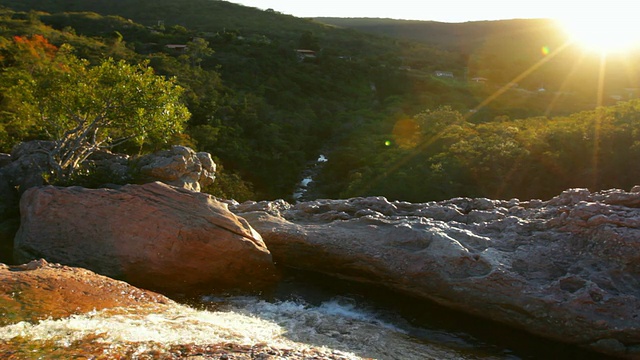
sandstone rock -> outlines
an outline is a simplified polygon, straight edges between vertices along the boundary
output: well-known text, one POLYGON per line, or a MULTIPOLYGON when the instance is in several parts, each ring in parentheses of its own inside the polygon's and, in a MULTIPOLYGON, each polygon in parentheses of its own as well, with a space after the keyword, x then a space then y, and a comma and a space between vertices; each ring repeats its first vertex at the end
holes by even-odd
POLYGON ((170 150, 162 151, 152 154, 144 156, 138 160, 137 166, 143 178, 150 178, 175 186, 195 191, 200 191, 201 187, 212 184, 215 178, 216 165, 208 153, 195 153, 192 149, 182 146, 173 146, 170 150))
MULTIPOLYGON (((20 195, 29 188, 46 185, 46 177, 52 173, 47 153, 53 148, 53 141, 31 141, 21 143, 15 146, 10 154, 0 154, 0 261, 13 262, 9 250, 12 246, 19 214, 18 210, 20 195)), ((141 161, 144 176, 139 180, 150 182, 158 180, 192 190, 199 191, 201 187, 211 184, 215 178, 216 166, 209 153, 196 153, 187 147, 175 146, 171 150, 145 156, 141 161)), ((91 176, 82 179, 84 187, 114 187, 133 182, 135 172, 133 162, 127 155, 115 154, 108 151, 96 151, 81 166, 81 172, 86 170, 91 176)))
POLYGON ((126 185, 117 190, 109 189, 61 188, 50 186, 27 190, 21 200, 21 225, 15 240, 14 254, 17 261, 23 262, 42 257, 49 261, 86 268, 107 276, 123 279, 136 286, 170 292, 222 290, 232 288, 254 288, 273 280, 275 272, 271 257, 260 236, 245 221, 229 212, 226 205, 218 202, 211 196, 173 187, 157 182, 143 185, 126 185))
POLYGON ((497 321, 546 337, 620 357, 640 359, 640 193, 615 190, 593 193, 583 189, 571 189, 548 201, 534 200, 523 202, 516 199, 505 201, 460 198, 436 203, 415 204, 388 201, 383 198, 361 198, 345 200, 321 200, 293 205, 278 201, 231 205, 232 210, 245 218, 262 235, 276 262, 286 266, 319 272, 346 279, 383 286, 432 301, 467 313, 497 321))
POLYGON ((106 308, 121 307, 154 303, 166 304, 174 302, 163 296, 146 290, 138 289, 124 282, 110 279, 87 270, 48 263, 44 260, 40 259, 21 266, 8 266, 0 263, 0 322, 0 326, 25 321, 34 322, 49 318, 55 319, 106 308))
POLYGON ((196 155, 197 159, 201 162, 202 171, 198 180, 199 186, 203 187, 214 184, 215 178, 215 174, 217 167, 210 154, 206 152, 197 152, 196 155))
MULTIPOLYGON (((215 178, 216 165, 213 161, 210 154, 205 152, 195 153, 192 149, 182 146, 174 146, 169 150, 161 151, 141 157, 133 164, 128 155, 115 154, 105 150, 95 152, 81 165, 105 181, 123 185, 132 181, 132 174, 136 170, 140 172, 142 181, 147 182, 160 181, 172 185, 200 192, 201 187, 212 184, 215 178)), ((11 154, 0 154, 0 173, 3 177, 0 181, 13 188, 17 189, 22 193, 29 188, 46 184, 46 175, 52 173, 47 153, 51 151, 54 144, 50 141, 30 141, 18 144, 12 150, 11 154)))

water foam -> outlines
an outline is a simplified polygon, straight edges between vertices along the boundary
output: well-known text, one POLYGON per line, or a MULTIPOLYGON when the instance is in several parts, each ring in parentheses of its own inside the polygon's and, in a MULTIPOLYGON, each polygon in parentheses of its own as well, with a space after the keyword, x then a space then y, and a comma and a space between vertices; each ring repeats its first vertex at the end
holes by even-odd
POLYGON ((266 344, 275 347, 302 351, 313 347, 339 351, 345 359, 373 358, 386 359, 466 359, 462 354, 435 344, 425 344, 409 337, 401 330, 378 319, 374 313, 358 308, 356 304, 347 300, 338 298, 313 306, 300 301, 269 302, 256 298, 238 297, 225 300, 223 304, 214 305, 215 310, 199 310, 183 305, 158 305, 148 308, 121 308, 97 311, 55 320, 44 320, 34 324, 22 322, 0 328, 0 341, 20 337, 30 340, 55 341, 63 346, 90 336, 99 335, 99 341, 116 345, 126 343, 152 343, 164 345, 233 343, 243 345, 266 344))
POLYGON ((281 337, 282 329, 276 324, 259 318, 239 314, 233 311, 217 312, 201 311, 183 305, 159 306, 153 309, 123 308, 88 313, 55 320, 45 320, 35 324, 22 322, 0 328, 0 340, 8 340, 17 336, 38 340, 52 340, 63 339, 67 341, 80 340, 88 335, 103 334, 103 341, 112 342, 158 342, 172 345, 185 343, 202 344, 225 342, 233 342, 241 344, 252 344, 263 341, 271 342, 275 345, 294 345, 281 337))

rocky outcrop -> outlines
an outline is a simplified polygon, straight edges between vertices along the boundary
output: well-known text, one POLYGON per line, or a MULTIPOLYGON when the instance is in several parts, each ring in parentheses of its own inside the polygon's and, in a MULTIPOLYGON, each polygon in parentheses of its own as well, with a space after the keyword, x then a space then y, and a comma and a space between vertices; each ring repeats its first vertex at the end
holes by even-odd
POLYGON ((188 147, 180 146, 174 146, 169 150, 162 151, 142 157, 138 160, 136 167, 142 178, 157 180, 171 185, 195 191, 200 191, 202 187, 212 184, 215 179, 216 165, 213 161, 209 153, 201 152, 197 153, 188 147))
POLYGON ((61 318, 76 314, 116 307, 139 306, 149 304, 166 304, 174 302, 163 296, 146 290, 138 289, 124 282, 110 279, 87 270, 48 263, 44 259, 32 261, 25 265, 11 266, 0 264, 0 323, 0 327, 22 321, 36 322, 40 320, 61 318))
MULTIPOLYGON (((198 153, 185 146, 173 146, 170 150, 159 151, 133 160, 127 155, 115 154, 105 150, 95 152, 81 165, 84 171, 91 173, 98 178, 92 181, 102 181, 107 183, 124 184, 136 181, 147 182, 160 181, 175 186, 195 191, 200 191, 201 187, 212 184, 215 179, 216 166, 209 153, 202 152, 198 153)), ((32 187, 41 186, 47 183, 46 178, 51 172, 48 154, 54 145, 52 141, 31 141, 21 143, 15 146, 10 154, 0 154, 0 195, 16 197, 6 192, 8 187, 21 193, 32 187)))
MULTIPOLYGON (((134 160, 127 155, 117 154, 104 150, 93 153, 82 165, 75 183, 89 188, 106 187, 116 187, 130 183, 141 183, 159 181, 198 192, 204 186, 212 184, 215 178, 216 165, 208 153, 196 153, 188 147, 174 146, 171 150, 154 153, 134 160)), ((48 155, 54 144, 50 141, 31 141, 21 143, 15 146, 10 154, 0 154, 0 262, 12 263, 11 252, 12 244, 19 220, 18 206, 21 194, 30 188, 45 185, 52 172, 48 155)))
POLYGON ((636 187, 630 192, 615 190, 593 193, 585 189, 571 189, 548 201, 502 201, 462 198, 419 204, 392 202, 380 197, 343 200, 320 200, 292 205, 282 201, 231 203, 232 210, 245 218, 262 235, 276 262, 286 266, 319 272, 346 279, 379 285, 436 302, 445 306, 520 328, 535 334, 617 356, 631 358, 640 358, 640 190, 636 187))
POLYGON ((143 185, 128 185, 117 189, 87 189, 79 187, 62 188, 50 186, 26 190, 21 199, 21 225, 15 239, 14 255, 17 261, 24 262, 37 258, 42 258, 67 265, 87 268, 103 275, 123 279, 135 286, 169 292, 212 291, 233 288, 253 289, 274 280, 275 272, 271 256, 260 236, 242 219, 229 212, 226 205, 206 194, 193 192, 157 182, 143 185))

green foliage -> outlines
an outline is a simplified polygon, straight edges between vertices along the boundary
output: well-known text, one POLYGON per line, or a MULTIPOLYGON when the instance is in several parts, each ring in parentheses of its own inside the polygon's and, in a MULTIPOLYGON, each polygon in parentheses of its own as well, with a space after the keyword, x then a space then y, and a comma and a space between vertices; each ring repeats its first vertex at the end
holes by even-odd
POLYGON ((635 164, 640 158, 640 99, 609 107, 551 119, 540 117, 514 121, 504 118, 499 122, 475 124, 449 108, 423 112, 413 117, 413 133, 391 131, 374 136, 362 134, 330 155, 331 160, 325 167, 326 171, 318 181, 324 183, 332 179, 340 179, 339 174, 349 174, 325 189, 335 196, 346 197, 370 195, 384 195, 392 199, 412 201, 441 200, 458 196, 482 196, 494 198, 549 198, 570 187, 586 187, 593 191, 616 187, 628 189, 635 185, 640 174, 640 167, 624 165, 635 164))
POLYGON ((4 70, 2 93, 5 99, 4 107, 7 118, 3 123, 10 124, 18 123, 42 133, 55 142, 55 147, 49 154, 56 177, 60 179, 69 178, 82 162, 95 151, 120 145, 130 140, 141 146, 146 143, 164 142, 173 134, 180 132, 189 115, 187 108, 181 103, 182 90, 175 82, 155 75, 152 69, 145 63, 133 66, 123 61, 106 60, 97 66, 89 66, 88 62, 71 55, 69 47, 63 46, 58 52, 51 48, 38 37, 28 39, 16 37, 20 61, 14 66, 4 70))
POLYGON ((256 195, 251 184, 241 178, 237 173, 228 171, 219 165, 216 172, 216 178, 213 184, 206 187, 201 190, 219 198, 228 199, 233 199, 239 202, 242 202, 255 199, 256 195))

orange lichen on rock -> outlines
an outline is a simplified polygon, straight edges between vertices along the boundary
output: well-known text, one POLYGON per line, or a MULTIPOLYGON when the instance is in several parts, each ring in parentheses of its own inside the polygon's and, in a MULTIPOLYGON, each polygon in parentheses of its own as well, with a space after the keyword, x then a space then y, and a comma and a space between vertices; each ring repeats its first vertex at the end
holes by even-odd
POLYGON ((173 301, 164 296, 153 292, 134 287, 124 282, 108 278, 84 269, 71 267, 48 263, 42 259, 33 261, 25 265, 11 266, 0 264, 0 326, 25 321, 35 322, 47 318, 57 319, 76 314, 116 307, 122 307, 155 303, 169 303, 173 301))

